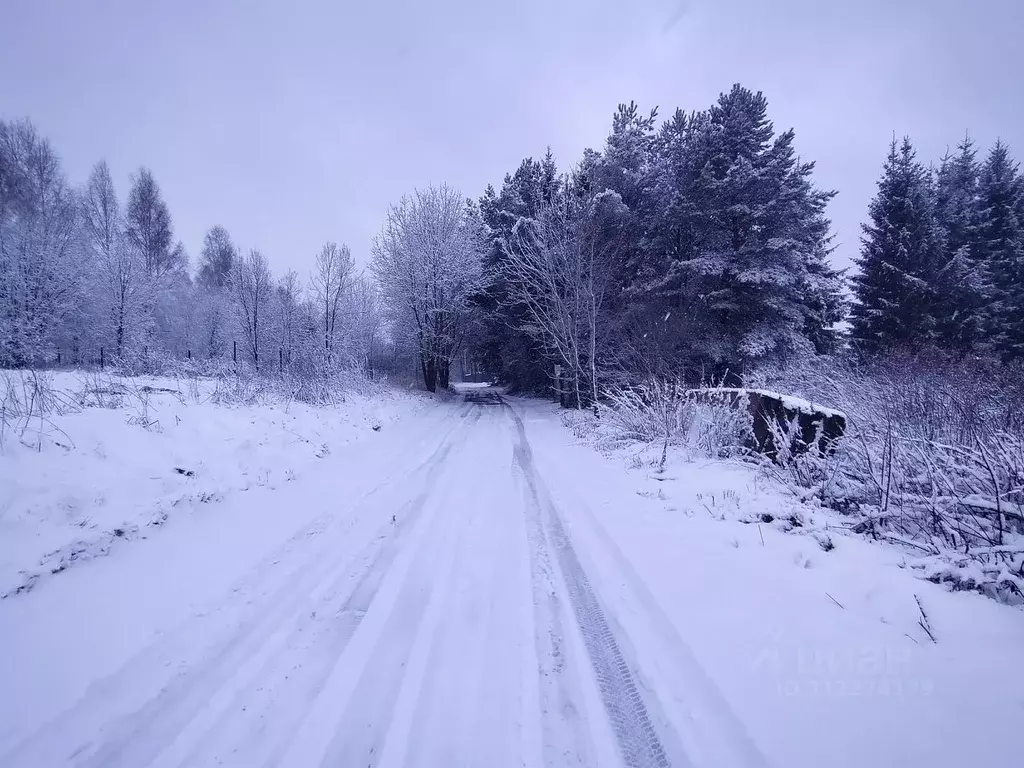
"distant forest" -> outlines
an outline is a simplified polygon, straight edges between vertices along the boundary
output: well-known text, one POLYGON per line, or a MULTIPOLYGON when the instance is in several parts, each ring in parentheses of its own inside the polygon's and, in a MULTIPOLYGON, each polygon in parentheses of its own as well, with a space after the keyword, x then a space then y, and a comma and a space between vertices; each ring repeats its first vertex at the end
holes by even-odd
POLYGON ((862 359, 926 353, 1011 363, 1024 355, 1024 183, 1005 143, 980 153, 968 137, 934 164, 919 161, 909 138, 893 142, 883 160, 877 193, 865 214, 857 269, 848 276, 829 263, 833 237, 825 209, 835 192, 815 186, 813 163, 800 160, 794 130, 776 131, 765 96, 736 85, 704 111, 675 111, 666 121, 632 103, 617 107, 605 146, 560 169, 551 153, 527 160, 475 201, 445 186, 413 192, 388 210, 366 274, 358 274, 347 246, 326 242, 310 276, 272 274, 260 250, 241 251, 225 228, 212 225, 193 264, 174 232, 173 217, 150 170, 140 167, 123 199, 101 160, 81 187, 66 180, 56 151, 29 121, 0 122, 0 367, 97 363, 99 356, 136 372, 191 358, 198 366, 228 362, 267 372, 328 373, 343 367, 417 374, 429 389, 447 385, 453 364, 498 380, 521 392, 549 392, 557 365, 577 407, 593 402, 608 387, 651 378, 739 383, 758 367, 838 353, 862 359))

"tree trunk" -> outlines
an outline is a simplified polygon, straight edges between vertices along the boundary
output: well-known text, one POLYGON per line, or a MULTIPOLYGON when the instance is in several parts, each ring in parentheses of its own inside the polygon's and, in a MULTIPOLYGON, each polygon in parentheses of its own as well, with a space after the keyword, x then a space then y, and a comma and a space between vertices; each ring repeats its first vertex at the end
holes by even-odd
POLYGON ((450 361, 446 360, 438 360, 438 369, 437 382, 439 387, 443 390, 447 390, 450 379, 450 361))
POLYGON ((599 418, 598 401, 598 388, 596 370, 596 309, 592 303, 591 312, 590 345, 590 367, 592 391, 592 405, 595 418, 599 418))
POLYGON ((123 353, 124 329, 123 315, 119 319, 118 325, 116 331, 116 345, 117 355, 120 359, 123 353))
POLYGON ((425 388, 432 393, 436 392, 437 380, 437 364, 435 359, 424 355, 422 362, 425 388))

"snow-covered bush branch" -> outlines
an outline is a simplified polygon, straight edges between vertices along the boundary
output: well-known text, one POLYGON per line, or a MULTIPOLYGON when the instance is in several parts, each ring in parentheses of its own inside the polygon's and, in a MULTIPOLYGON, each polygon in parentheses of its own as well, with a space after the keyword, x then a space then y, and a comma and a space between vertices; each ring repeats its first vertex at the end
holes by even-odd
POLYGON ((959 552, 965 557, 984 556, 991 576, 1006 583, 1003 589, 1018 590, 1024 583, 1024 429, 1018 408, 1023 389, 1015 372, 991 364, 895 357, 859 366, 837 361, 762 372, 763 378, 776 386, 841 407, 847 416, 847 433, 834 454, 784 457, 788 480, 818 495, 824 503, 856 516, 851 528, 873 536, 911 541, 933 554, 959 552))

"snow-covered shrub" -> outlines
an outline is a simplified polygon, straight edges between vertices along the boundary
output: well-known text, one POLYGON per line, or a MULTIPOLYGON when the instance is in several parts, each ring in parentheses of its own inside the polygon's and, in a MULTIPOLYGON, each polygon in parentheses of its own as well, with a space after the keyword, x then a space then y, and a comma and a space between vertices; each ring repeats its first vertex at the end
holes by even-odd
POLYGON ((216 377, 214 386, 210 397, 212 402, 225 405, 241 405, 245 406, 258 405, 264 403, 271 392, 269 377, 257 375, 248 365, 240 364, 236 373, 216 377))
POLYGON ((571 409, 564 409, 560 411, 560 418, 562 423, 576 438, 588 441, 594 438, 598 427, 598 421, 595 417, 592 411, 571 409))
POLYGON ((209 359, 192 357, 194 358, 183 360, 167 360, 161 371, 163 375, 181 378, 218 378, 234 374, 237 367, 230 359, 216 358, 209 359))
POLYGON ((24 445, 37 450, 41 449, 44 438, 56 435, 69 440, 65 434, 53 421, 53 417, 78 408, 74 399, 54 386, 52 373, 28 369, 12 371, 0 371, 0 451, 8 439, 18 440, 24 445))
POLYGON ((705 456, 717 458, 746 453, 744 447, 751 428, 750 414, 745 409, 705 403, 696 403, 694 410, 694 420, 688 440, 689 445, 705 456))
POLYGON ((898 540, 935 557, 957 551, 966 558, 986 557, 990 576, 999 570, 1002 595, 1024 586, 1024 422, 1019 405, 1024 394, 1024 379, 1006 367, 980 362, 896 358, 861 366, 846 362, 815 360, 814 364, 761 372, 762 380, 778 389, 834 404, 847 414, 847 433, 833 455, 800 457, 783 465, 791 485, 811 490, 822 502, 856 516, 852 529, 876 537, 898 540))
POLYGON ((680 446, 708 457, 719 457, 741 451, 749 428, 749 413, 726 403, 705 402, 693 396, 693 392, 678 382, 653 379, 642 385, 617 389, 606 394, 607 405, 601 410, 600 431, 606 443, 617 445, 634 442, 659 444, 661 448, 660 466, 664 468, 669 446, 680 446))
POLYGON ((771 456, 766 456, 763 465, 767 472, 795 491, 801 499, 817 499, 827 504, 831 500, 845 459, 845 443, 830 443, 827 450, 823 450, 820 442, 816 439, 809 441, 805 446, 793 439, 802 432, 795 417, 788 423, 775 420, 766 422, 775 451, 771 456))
POLYGON ((110 373, 94 371, 83 371, 79 377, 79 389, 77 393, 78 402, 83 407, 97 407, 110 409, 122 407, 129 390, 121 379, 110 373))
POLYGON ((607 434, 624 442, 654 442, 681 443, 687 437, 693 424, 695 409, 694 403, 685 397, 685 388, 677 383, 664 380, 653 379, 644 384, 612 391, 607 393, 608 408, 603 412, 608 428, 607 434))

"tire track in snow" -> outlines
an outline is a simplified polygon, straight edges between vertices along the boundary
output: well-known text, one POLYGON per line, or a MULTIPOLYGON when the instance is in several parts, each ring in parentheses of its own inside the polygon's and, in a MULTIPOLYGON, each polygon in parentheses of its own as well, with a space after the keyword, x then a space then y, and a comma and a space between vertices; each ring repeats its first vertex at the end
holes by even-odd
MULTIPOLYGON (((625 764, 633 768, 668 768, 670 763, 650 717, 634 677, 621 651, 607 619, 580 563, 558 514, 533 466, 533 458, 523 422, 510 406, 504 404, 518 432, 513 457, 525 480, 530 496, 528 511, 535 519, 534 526, 554 546, 559 567, 569 595, 576 621, 584 640, 605 708, 625 764)), ((546 548, 545 541, 536 536, 532 545, 546 548)))
POLYGON ((288 744, 288 738, 304 714, 304 707, 289 706, 288 699, 307 705, 317 697, 326 682, 327 673, 343 654, 368 611, 395 559, 417 525, 424 502, 437 482, 437 467, 443 464, 452 446, 448 442, 420 470, 428 472, 429 482, 414 499, 406 502, 395 513, 396 523, 386 522, 356 559, 357 567, 347 565, 343 576, 333 580, 322 599, 311 601, 312 613, 303 607, 286 638, 269 653, 264 653, 245 680, 233 679, 225 690, 231 695, 206 708, 214 711, 196 714, 168 751, 153 766, 191 765, 221 749, 253 754, 251 758, 233 757, 239 765, 277 765, 288 744), (302 643, 324 621, 329 627, 310 643, 302 643), (272 732, 254 727, 253 720, 272 724, 272 732), (245 701, 246 716, 240 718, 235 705, 245 701))
MULTIPOLYGON (((414 550, 391 602, 382 606, 382 623, 373 647, 357 673, 352 663, 335 669, 327 683, 317 710, 304 724, 292 748, 284 755, 282 764, 377 767, 384 753, 401 688, 405 682, 411 654, 422 634, 433 629, 429 615, 437 594, 442 594, 451 574, 457 550, 465 528, 460 522, 466 514, 446 502, 458 488, 456 476, 437 484, 424 505, 427 510, 414 550)), ((438 474, 451 475, 460 464, 452 459, 438 474)), ((480 417, 477 412, 469 422, 476 423, 480 417)), ((464 444, 457 447, 460 452, 469 452, 464 444)))
MULTIPOLYGON (((518 765, 522 750, 519 698, 524 672, 536 674, 536 665, 521 665, 520 638, 533 644, 531 624, 517 624, 515 607, 530 604, 528 570, 519 568, 527 555, 517 508, 508 504, 516 497, 512 476, 501 478, 488 471, 473 473, 451 502, 465 507, 464 522, 459 526, 461 541, 455 552, 453 569, 428 612, 419 636, 430 641, 418 643, 409 657, 405 678, 389 731, 388 745, 380 766, 518 765)), ((507 459, 507 418, 497 409, 479 408, 484 414, 472 455, 478 467, 500 467, 507 459)), ((538 764, 536 759, 522 760, 525 765, 538 764)))
MULTIPOLYGON (((98 768, 109 765, 179 764, 178 757, 199 734, 191 733, 196 723, 202 726, 208 709, 226 712, 238 695, 287 645, 289 639, 302 630, 302 620, 313 606, 318 605, 325 594, 349 582, 351 565, 343 561, 339 563, 329 556, 332 544, 321 545, 316 555, 308 552, 305 564, 312 573, 312 577, 291 580, 271 603, 280 607, 256 616, 252 625, 243 625, 229 640, 225 651, 205 660, 176 681, 177 685, 163 690, 142 709, 134 713, 123 737, 109 741, 87 759, 76 763, 84 768, 98 768)), ((426 495, 435 480, 435 468, 443 462, 452 446, 447 436, 430 457, 415 470, 415 474, 426 473, 427 485, 421 495, 426 495)), ((372 577, 358 584, 364 588, 357 597, 372 600, 375 590, 372 577)), ((389 545, 396 537, 386 536, 392 524, 386 521, 371 544, 382 539, 389 545)), ((383 564, 389 567, 397 545, 380 547, 385 556, 383 564)), ((347 622, 350 633, 342 639, 345 645, 361 620, 361 615, 347 622)), ((372 565, 366 576, 379 572, 372 565)))
POLYGON ((566 662, 562 603, 556 584, 557 577, 549 556, 544 524, 534 500, 518 455, 513 455, 513 473, 518 468, 524 479, 522 492, 527 510, 525 524, 530 563, 530 577, 533 596, 536 654, 539 676, 539 701, 541 716, 543 763, 547 765, 593 764, 595 758, 589 752, 592 748, 578 708, 578 697, 572 681, 574 670, 566 662), (553 723, 550 714, 558 711, 558 721, 553 723))
MULTIPOLYGON (((585 546, 585 554, 598 555, 606 564, 599 569, 604 573, 614 573, 618 600, 642 608, 637 617, 647 625, 638 635, 644 637, 647 655, 656 654, 659 671, 658 683, 671 691, 669 696, 677 700, 684 715, 678 713, 675 721, 680 734, 686 736, 689 755, 695 759, 703 758, 719 765, 766 768, 769 764, 718 686, 699 663, 693 652, 625 553, 575 487, 567 485, 559 487, 559 494, 568 493, 572 510, 579 512, 575 519, 583 525, 581 531, 590 541, 585 546), (692 717, 694 712, 700 712, 699 718, 692 717)), ((557 474, 562 467, 556 453, 548 457, 552 463, 551 471, 557 474)))
MULTIPOLYGON (((271 695, 276 694, 264 714, 283 738, 274 739, 269 747, 262 746, 257 738, 246 745, 255 756, 244 765, 276 766, 289 746, 289 738, 305 715, 305 708, 320 695, 326 685, 331 668, 336 664, 369 611, 385 578, 390 571, 396 558, 415 528, 425 525, 419 522, 428 499, 440 480, 443 465, 454 445, 449 441, 425 469, 430 475, 430 483, 402 509, 409 514, 397 513, 398 527, 394 535, 380 538, 370 546, 375 550, 364 559, 367 564, 361 571, 354 585, 337 608, 325 612, 327 627, 314 641, 302 648, 300 655, 303 661, 282 678, 280 671, 274 676, 278 681, 277 689, 271 684, 261 684, 260 688, 269 688, 271 695)), ((322 619, 312 617, 309 623, 314 625, 322 619)), ((478 416, 466 422, 473 424, 478 416)))

